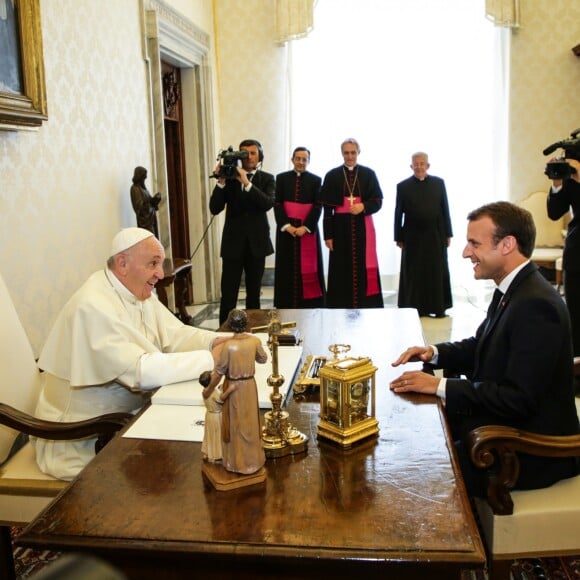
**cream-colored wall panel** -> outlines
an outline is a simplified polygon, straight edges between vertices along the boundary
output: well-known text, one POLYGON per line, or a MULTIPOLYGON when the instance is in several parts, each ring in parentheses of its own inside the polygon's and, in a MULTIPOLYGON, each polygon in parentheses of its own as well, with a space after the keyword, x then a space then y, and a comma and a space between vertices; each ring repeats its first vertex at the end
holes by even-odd
MULTIPOLYGON (((219 147, 238 146, 242 139, 250 138, 257 139, 264 148, 263 169, 274 175, 289 168, 290 148, 287 127, 288 102, 287 67, 287 47, 275 43, 275 3, 270 0, 220 0, 215 2, 217 56, 221 135, 216 138, 219 147)), ((275 244, 275 223, 272 210, 268 213, 272 240, 275 244)), ((269 256, 266 261, 266 268, 274 268, 274 256, 269 256)))
POLYGON ((42 0, 41 5, 45 68, 49 120, 36 132, 0 133, 0 267, 37 355, 56 314, 64 302, 90 273, 104 264, 112 236, 121 226, 134 225, 135 220, 128 195, 135 165, 149 165, 151 157, 144 61, 141 52, 141 27, 139 3, 132 0, 42 0))
MULTIPOLYGON (((102 266, 108 252, 110 240, 118 228, 136 223, 128 194, 135 165, 151 166, 153 161, 147 82, 148 67, 143 58, 142 2, 135 0, 41 0, 42 25, 49 120, 37 131, 0 132, 0 267, 37 355, 58 309, 89 273, 102 266)), ((265 151, 264 170, 274 173, 287 169, 291 143, 287 143, 287 112, 286 47, 275 44, 275 16, 273 0, 167 0, 169 4, 211 35, 218 30, 218 36, 210 42, 217 52, 215 101, 221 132, 216 129, 215 146, 238 145, 241 139, 251 137, 261 140, 265 151)), ((512 34, 510 98, 510 170, 511 198, 518 199, 531 190, 547 188, 542 150, 580 125, 580 61, 570 50, 580 42, 580 2, 565 0, 522 0, 522 28, 512 34)))
POLYGON ((530 192, 549 189, 549 182, 543 173, 548 158, 541 153, 548 145, 568 137, 570 132, 580 127, 580 60, 570 50, 580 42, 580 3, 567 0, 522 0, 522 28, 512 33, 510 99, 510 189, 512 200, 522 199, 530 192))
POLYGON ((273 173, 287 169, 290 152, 286 150, 286 119, 287 113, 286 54, 287 48, 275 43, 275 16, 274 3, 270 0, 219 0, 216 4, 218 77, 221 125, 221 138, 216 139, 220 147, 233 145, 235 149, 243 138, 254 138, 260 141, 265 153, 264 170, 273 173))
POLYGON ((212 0, 166 0, 166 3, 179 12, 184 16, 193 22, 195 22, 198 27, 208 32, 212 32, 213 24, 213 4, 212 0))

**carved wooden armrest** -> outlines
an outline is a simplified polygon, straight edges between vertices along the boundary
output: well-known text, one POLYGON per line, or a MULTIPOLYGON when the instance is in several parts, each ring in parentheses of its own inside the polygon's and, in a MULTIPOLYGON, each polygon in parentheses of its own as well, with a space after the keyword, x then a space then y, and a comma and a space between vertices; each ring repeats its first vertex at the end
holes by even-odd
POLYGON ((487 499, 495 515, 509 515, 513 513, 513 503, 510 493, 516 482, 519 474, 519 461, 515 452, 522 452, 532 455, 550 457, 571 457, 580 456, 580 435, 562 436, 553 436, 537 434, 508 427, 491 425, 477 428, 468 434, 467 443, 470 451, 471 459, 476 467, 488 469, 487 499))
POLYGON ((83 438, 97 435, 98 439, 95 447, 97 452, 122 428, 134 417, 129 413, 110 413, 82 421, 63 423, 43 420, 34 417, 5 404, 0 403, 0 423, 16 430, 39 438, 55 440, 69 440, 83 438))

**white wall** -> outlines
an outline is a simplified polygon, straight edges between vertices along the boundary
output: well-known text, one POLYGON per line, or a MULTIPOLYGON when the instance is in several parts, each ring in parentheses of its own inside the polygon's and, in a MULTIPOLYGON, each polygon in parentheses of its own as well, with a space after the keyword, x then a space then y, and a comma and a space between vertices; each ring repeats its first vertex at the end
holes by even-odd
MULTIPOLYGON (((40 0, 49 120, 36 132, 0 132, 0 269, 37 356, 59 309, 90 273, 102 267, 109 253, 110 241, 119 228, 136 224, 129 195, 134 166, 151 167, 152 159, 145 63, 142 52, 141 4, 138 0, 40 0)), ((188 8, 191 16, 199 19, 211 34, 214 29, 211 0, 175 0, 175 4, 188 8)))
MULTIPOLYGON (((134 166, 152 164, 145 65, 142 56, 141 3, 136 0, 41 0, 42 24, 49 120, 36 132, 0 132, 0 268, 37 355, 54 318, 66 300, 91 272, 102 266, 113 234, 121 227, 135 224, 128 194, 134 166)), ((173 0, 168 3, 212 36, 217 28, 218 78, 214 93, 221 118, 221 134, 216 130, 215 142, 220 146, 237 145, 242 138, 253 137, 261 141, 265 150, 264 170, 274 173, 288 169, 286 48, 275 44, 273 0, 173 0)), ((580 3, 567 0, 522 0, 522 28, 513 34, 510 133, 511 195, 514 200, 534 189, 547 187, 542 149, 580 126, 580 60, 569 50, 580 42, 580 3)))

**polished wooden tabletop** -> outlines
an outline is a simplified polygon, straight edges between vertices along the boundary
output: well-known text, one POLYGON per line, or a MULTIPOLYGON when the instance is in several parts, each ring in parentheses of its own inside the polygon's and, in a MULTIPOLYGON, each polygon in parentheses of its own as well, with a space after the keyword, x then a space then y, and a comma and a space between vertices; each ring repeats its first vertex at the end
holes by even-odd
MULTIPOLYGON (((461 569, 483 567, 485 554, 453 453, 439 405, 430 397, 418 395, 395 396, 388 388, 389 381, 400 372, 390 364, 405 347, 423 342, 419 318, 413 309, 334 310, 280 310, 281 321, 295 321, 303 338, 304 356, 326 354, 331 343, 349 343, 353 356, 369 356, 378 368, 376 381, 379 436, 344 450, 316 438, 319 408, 316 391, 295 397, 290 393, 287 407, 293 425, 309 437, 308 452, 267 461, 267 482, 229 492, 217 491, 201 477, 200 443, 115 438, 78 477, 20 536, 20 545, 89 552, 105 558, 125 572, 129 578, 283 578, 345 577, 359 574, 367 578, 459 578, 461 569)), ((265 324, 265 311, 251 311, 250 318, 252 325, 265 324)))

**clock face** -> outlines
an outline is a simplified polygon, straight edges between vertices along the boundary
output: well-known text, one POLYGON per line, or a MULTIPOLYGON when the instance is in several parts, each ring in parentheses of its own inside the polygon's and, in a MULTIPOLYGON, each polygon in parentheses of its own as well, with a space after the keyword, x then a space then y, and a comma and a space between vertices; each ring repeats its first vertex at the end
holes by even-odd
POLYGON ((367 378, 350 385, 350 405, 349 422, 351 425, 368 417, 368 408, 370 388, 370 379, 367 378))

